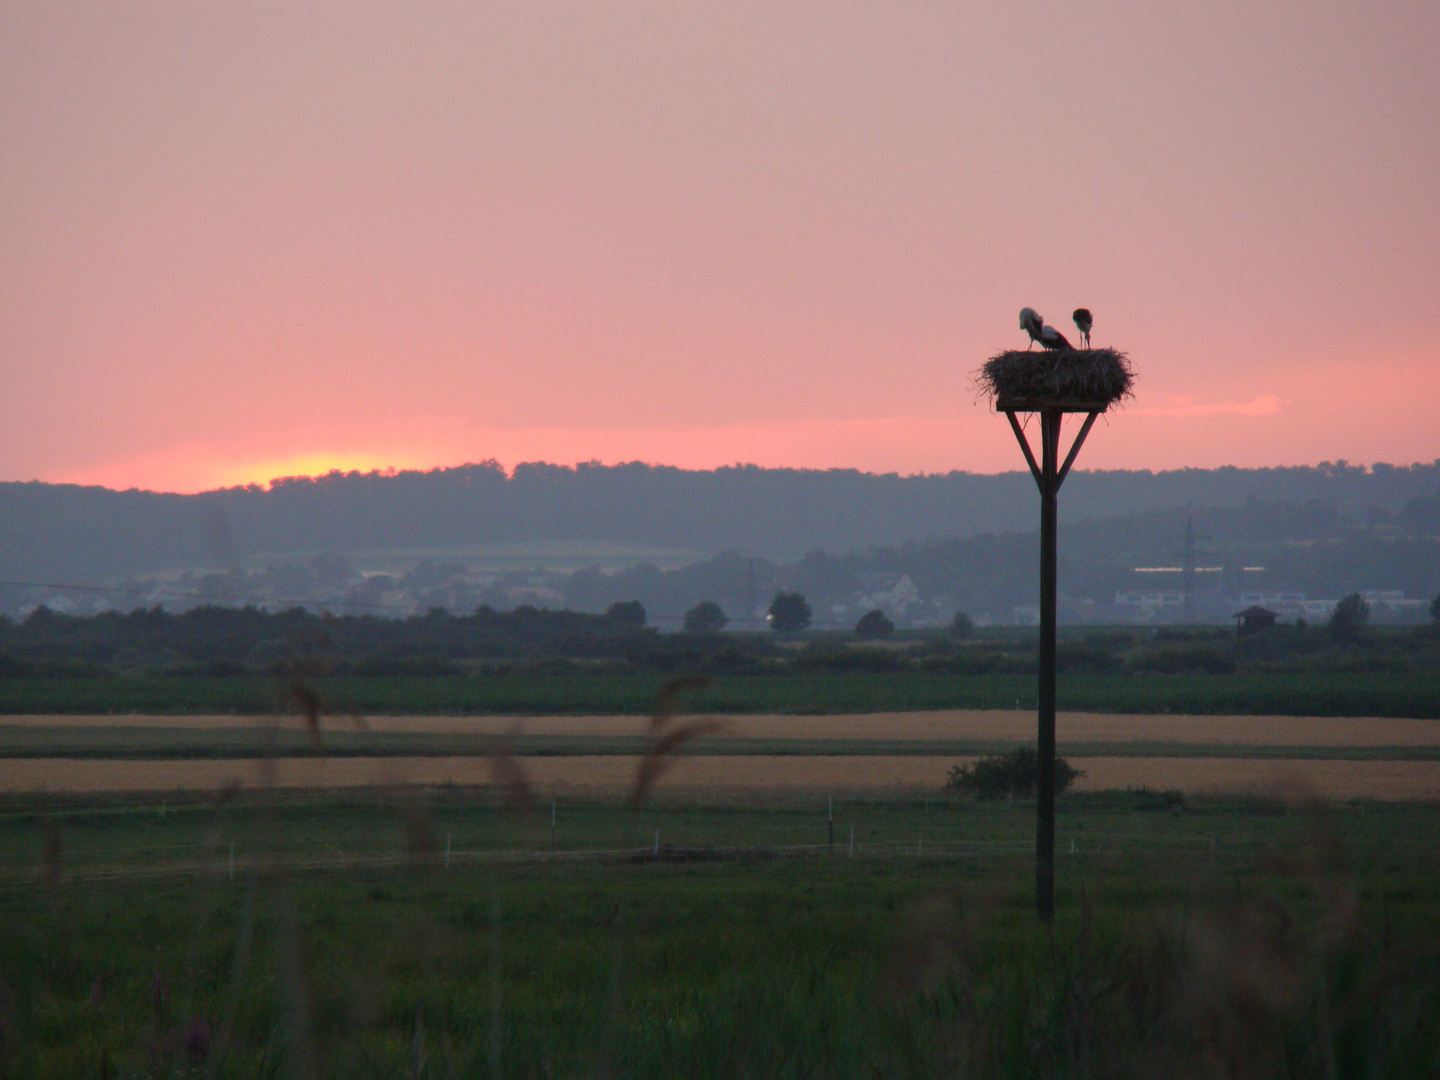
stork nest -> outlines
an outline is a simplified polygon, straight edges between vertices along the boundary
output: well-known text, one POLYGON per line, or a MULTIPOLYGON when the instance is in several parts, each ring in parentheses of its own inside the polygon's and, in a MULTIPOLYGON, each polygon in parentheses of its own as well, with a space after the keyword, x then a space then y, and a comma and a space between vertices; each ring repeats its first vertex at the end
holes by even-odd
POLYGON ((1127 354, 1112 348, 1087 350, 1004 351, 990 358, 976 375, 979 389, 993 400, 997 408, 1024 408, 1052 406, 1102 410, 1131 395, 1134 376, 1127 354))

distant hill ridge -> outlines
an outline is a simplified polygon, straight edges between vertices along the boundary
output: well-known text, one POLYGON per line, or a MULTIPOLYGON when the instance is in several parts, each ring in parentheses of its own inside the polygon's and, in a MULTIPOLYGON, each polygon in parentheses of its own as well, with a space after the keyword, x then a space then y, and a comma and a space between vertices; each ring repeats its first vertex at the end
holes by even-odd
MULTIPOLYGON (((811 550, 845 551, 931 539, 1033 530, 1037 498, 1028 473, 899 475, 849 470, 774 469, 743 465, 703 471, 643 464, 559 466, 541 463, 522 464, 509 474, 495 461, 427 471, 342 473, 185 495, 34 482, 0 484, 0 578, 30 580, 100 581, 173 566, 224 568, 246 554, 369 550, 503 542, 606 541, 789 558, 811 550)), ((1362 519, 1368 513, 1393 514, 1440 491, 1439 461, 1409 466, 1331 464, 1267 469, 1077 472, 1066 482, 1061 515, 1071 522, 1176 507, 1238 506, 1251 499, 1324 503, 1362 519)))

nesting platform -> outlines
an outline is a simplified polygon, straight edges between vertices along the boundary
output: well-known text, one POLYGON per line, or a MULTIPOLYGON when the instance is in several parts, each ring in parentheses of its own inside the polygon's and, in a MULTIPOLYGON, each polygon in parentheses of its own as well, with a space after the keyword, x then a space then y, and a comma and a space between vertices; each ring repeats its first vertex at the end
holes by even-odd
POLYGON ((1006 350, 988 360, 977 375, 980 389, 991 397, 998 412, 1036 412, 1049 410, 1082 413, 1103 412, 1131 394, 1134 376, 1126 353, 1107 349, 1040 351, 1006 350))

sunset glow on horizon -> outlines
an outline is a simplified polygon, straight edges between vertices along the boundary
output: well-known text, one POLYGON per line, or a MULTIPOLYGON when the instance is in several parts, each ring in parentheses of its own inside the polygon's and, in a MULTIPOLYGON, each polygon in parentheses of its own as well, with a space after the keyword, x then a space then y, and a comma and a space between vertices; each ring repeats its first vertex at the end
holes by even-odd
POLYGON ((1434 412, 1440 389, 1440 87, 1440 7, 1407 1, 1372 9, 1262 4, 912 4, 580 2, 154 3, 11 4, 0 17, 1 113, 8 167, 0 176, 1 477, 188 492, 334 470, 421 469, 480 461, 642 461, 699 469, 739 463, 888 472, 1008 471, 1023 467, 1007 425, 976 398, 972 375, 991 352, 1025 344, 1015 313, 1029 304, 1069 334, 1072 307, 1095 310, 1095 342, 1128 350, 1139 374, 1135 397, 1094 432, 1080 466, 1129 469, 1432 461, 1440 457, 1434 412))

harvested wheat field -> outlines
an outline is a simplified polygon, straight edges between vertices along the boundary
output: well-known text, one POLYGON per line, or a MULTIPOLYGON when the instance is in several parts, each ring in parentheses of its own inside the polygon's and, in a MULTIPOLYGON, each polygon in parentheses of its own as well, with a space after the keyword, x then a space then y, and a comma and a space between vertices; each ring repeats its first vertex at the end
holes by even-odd
MULTIPOLYGON (((1056 730, 1060 742, 1181 742, 1198 744, 1291 746, 1440 746, 1440 721, 1424 719, 1213 715, 1060 713, 1056 730)), ((955 710, 947 711, 799 716, 785 715, 715 716, 727 726, 716 738, 947 740, 981 739, 1029 742, 1035 737, 1035 713, 1021 710, 955 710)), ((517 730, 530 735, 580 736, 637 735, 648 730, 648 718, 631 716, 551 716, 507 717, 379 716, 363 718, 325 717, 324 727, 345 731, 402 732, 491 735, 517 730)), ((271 722, 298 728, 302 722, 296 717, 269 718, 226 715, 12 715, 0 717, 0 726, 228 729, 265 726, 271 722)))
MULTIPOLYGON (((185 760, 129 761, 38 758, 0 760, 0 790, 59 793, 218 790, 236 782, 243 787, 332 788, 408 785, 485 785, 496 781, 491 760, 480 757, 422 758, 313 758, 265 760, 185 760)), ((1303 793, 1326 797, 1406 801, 1440 799, 1440 761, 1275 761, 1229 758, 1156 758, 1087 758, 1076 790, 1099 790, 1142 786, 1202 793, 1303 793)), ((758 793, 872 794, 937 791, 955 759, 902 756, 712 756, 675 759, 656 789, 671 796, 758 793)), ((532 788, 540 795, 622 795, 630 789, 640 759, 622 756, 544 756, 518 759, 532 788)))

